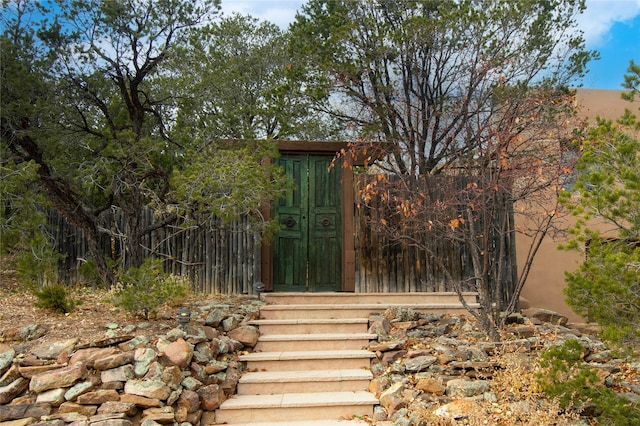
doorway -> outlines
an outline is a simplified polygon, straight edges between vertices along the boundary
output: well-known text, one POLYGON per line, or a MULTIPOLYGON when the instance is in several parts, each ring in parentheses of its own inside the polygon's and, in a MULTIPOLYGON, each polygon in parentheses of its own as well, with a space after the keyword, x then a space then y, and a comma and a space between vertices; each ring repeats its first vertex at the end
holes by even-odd
POLYGON ((273 290, 279 292, 320 292, 341 290, 342 284, 342 206, 341 167, 330 167, 334 156, 327 155, 301 154, 283 154, 278 160, 278 164, 282 167, 293 183, 294 189, 274 204, 274 212, 279 222, 281 229, 274 240, 273 253, 273 290))

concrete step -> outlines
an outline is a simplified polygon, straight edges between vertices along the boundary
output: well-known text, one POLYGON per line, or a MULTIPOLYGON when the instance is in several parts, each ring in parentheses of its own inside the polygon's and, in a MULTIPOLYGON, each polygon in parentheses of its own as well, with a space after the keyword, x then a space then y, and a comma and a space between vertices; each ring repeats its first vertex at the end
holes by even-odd
MULTIPOLYGON (((377 304, 347 304, 331 305, 327 304, 283 305, 268 305, 260 308, 260 313, 261 319, 314 319, 365 318, 382 312, 389 306, 401 306, 414 309, 421 312, 430 313, 438 313, 465 314, 469 312, 458 303, 434 303, 426 304, 412 303, 402 304, 385 305, 377 304)), ((470 306, 475 309, 479 308, 478 304, 474 303, 470 306)))
MULTIPOLYGON (((457 293, 453 292, 424 292, 402 293, 347 293, 325 292, 316 293, 285 292, 281 293, 266 293, 262 296, 267 303, 272 304, 290 305, 305 304, 326 304, 330 305, 345 304, 375 304, 387 306, 410 304, 430 304, 435 303, 456 304, 460 303, 457 293)), ((469 303, 476 303, 476 292, 464 292, 463 297, 469 303)))
POLYGON ((351 418, 355 416, 373 416, 373 406, 379 402, 372 393, 361 391, 357 392, 290 393, 269 395, 238 395, 223 402, 216 411, 215 418, 216 423, 230 423, 281 422, 293 419, 306 421, 313 420, 351 418))
POLYGON ((276 334, 286 334, 337 333, 366 333, 368 329, 368 318, 340 318, 338 319, 290 319, 268 320, 258 320, 250 321, 250 324, 259 327, 261 335, 276 334))
POLYGON ((325 419, 321 420, 313 420, 303 421, 289 420, 282 422, 263 422, 241 423, 226 424, 226 426, 367 426, 371 424, 363 420, 353 419, 336 420, 325 419))
POLYGON ((266 335, 262 334, 259 338, 254 350, 258 352, 289 351, 339 350, 356 349, 363 349, 368 347, 370 340, 377 338, 377 334, 359 333, 332 333, 328 334, 272 334, 266 335))
POLYGON ((247 362, 246 371, 298 371, 319 370, 342 369, 369 369, 371 360, 376 355, 368 350, 324 350, 320 351, 290 351, 268 352, 255 352, 239 356, 239 361, 247 362))
POLYGON ((237 394, 251 394, 258 395, 262 394, 291 393, 333 392, 346 391, 366 391, 373 376, 369 370, 363 369, 333 370, 286 371, 258 372, 251 372, 243 374, 239 381, 237 389, 237 394))

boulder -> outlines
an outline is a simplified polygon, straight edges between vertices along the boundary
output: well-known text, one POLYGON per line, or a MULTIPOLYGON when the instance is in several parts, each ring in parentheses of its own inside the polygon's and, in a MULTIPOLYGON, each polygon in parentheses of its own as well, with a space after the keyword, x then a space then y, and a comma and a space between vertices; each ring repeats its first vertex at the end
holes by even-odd
POLYGON ((232 330, 228 332, 228 337, 238 341, 247 347, 254 347, 257 343, 260 334, 257 328, 253 326, 242 326, 232 330))
POLYGON ((567 317, 561 314, 547 309, 537 308, 531 308, 523 310, 523 314, 530 318, 534 318, 544 323, 550 323, 560 325, 566 325, 568 321, 567 317))
POLYGON ((184 339, 180 338, 179 339, 165 347, 162 355, 159 360, 165 365, 171 365, 176 366, 182 369, 187 367, 191 361, 193 355, 194 349, 193 345, 187 342, 184 339))
POLYGON ((490 390, 490 383, 485 380, 476 380, 454 379, 447 382, 446 387, 446 392, 447 396, 454 398, 472 397, 473 396, 480 395, 490 390))
POLYGON ((37 375, 32 378, 29 385, 30 390, 37 393, 56 388, 69 387, 87 375, 87 370, 83 362, 78 362, 67 367, 54 370, 37 375))

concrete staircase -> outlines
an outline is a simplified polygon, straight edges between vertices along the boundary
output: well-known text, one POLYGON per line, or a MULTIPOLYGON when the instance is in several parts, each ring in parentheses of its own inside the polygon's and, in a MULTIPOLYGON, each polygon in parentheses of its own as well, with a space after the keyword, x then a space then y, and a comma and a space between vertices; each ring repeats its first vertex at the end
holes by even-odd
MULTIPOLYGON (((261 307, 259 320, 251 322, 259 328, 261 335, 253 353, 241 356, 239 361, 246 362, 246 369, 239 382, 236 396, 225 401, 215 413, 216 424, 263 426, 343 425, 368 424, 353 417, 372 416, 374 407, 379 401, 367 390, 371 379, 370 362, 374 355, 366 349, 370 341, 378 336, 367 333, 369 315, 384 311, 388 306, 407 306, 425 312, 465 312, 455 294, 447 293, 375 294, 337 293, 270 293, 263 296, 269 305, 261 307)), ((475 307, 475 293, 465 294, 465 299, 475 307)))

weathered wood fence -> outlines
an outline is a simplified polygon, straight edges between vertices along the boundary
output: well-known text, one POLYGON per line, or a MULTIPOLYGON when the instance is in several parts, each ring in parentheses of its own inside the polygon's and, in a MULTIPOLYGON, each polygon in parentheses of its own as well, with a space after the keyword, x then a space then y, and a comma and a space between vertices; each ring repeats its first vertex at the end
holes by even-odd
MULTIPOLYGON (((216 218, 209 218, 206 225, 196 226, 167 226, 159 228, 148 234, 143 242, 147 255, 163 259, 166 272, 187 277, 192 281, 194 290, 209 293, 241 294, 247 293, 255 282, 260 280, 260 244, 259 235, 251 230, 249 219, 245 217, 228 224, 223 224, 221 220, 216 218)), ((59 265, 59 279, 69 284, 80 283, 83 279, 78 269, 86 259, 87 243, 80 230, 71 224, 62 216, 55 211, 50 214, 49 225, 56 250, 67 255, 59 265)), ((123 251, 117 230, 124 228, 122 215, 116 209, 112 209, 101 216, 101 226, 113 232, 106 234, 101 242, 105 255, 114 261, 118 259, 123 251)), ((147 209, 144 214, 146 223, 153 224, 153 210, 147 209)))
MULTIPOLYGON (((209 218, 206 226, 166 226, 149 233, 144 243, 148 255, 163 258, 166 272, 188 277, 192 281, 194 290, 206 293, 240 294, 250 293, 255 282, 260 281, 261 249, 260 236, 249 227, 248 217, 229 224, 224 224, 216 218, 209 218)), ((392 240, 375 230, 370 224, 383 209, 357 208, 355 217, 356 263, 356 292, 427 292, 454 291, 454 281, 462 282, 473 276, 469 253, 464 245, 435 237, 428 241, 429 251, 422 250, 410 244, 392 240), (442 269, 444 264, 448 273, 442 269)), ((57 250, 68 255, 60 264, 60 279, 67 283, 77 283, 83 280, 77 269, 85 259, 87 247, 81 232, 54 211, 50 216, 50 227, 57 250)), ((497 290, 496 300, 508 298, 517 278, 515 259, 515 243, 512 210, 506 206, 500 220, 505 220, 509 231, 493 237, 505 239, 499 242, 506 247, 501 258, 492 259, 496 271, 501 271, 503 287, 497 290)), ((110 236, 106 233, 102 244, 105 255, 114 260, 120 257, 122 250, 117 230, 124 229, 122 216, 115 208, 102 215, 102 227, 112 231, 110 236)), ((149 208, 145 213, 149 224, 153 223, 153 211, 149 208)))
MULTIPOLYGON (((368 207, 356 208, 356 292, 432 292, 455 291, 456 284, 461 284, 464 291, 476 291, 473 278, 474 272, 469 249, 464 243, 445 238, 439 233, 421 232, 419 244, 412 243, 411 239, 391 238, 388 234, 377 232, 375 224, 380 224, 382 219, 389 220, 385 213, 387 208, 380 200, 373 197, 367 201, 368 207)), ((494 288, 493 301, 503 304, 510 299, 518 279, 516 258, 515 223, 513 212, 513 204, 508 198, 497 196, 495 207, 496 211, 492 218, 495 222, 489 226, 488 244, 492 249, 493 257, 488 260, 490 265, 489 272, 491 282, 500 284, 494 288)), ((466 187, 467 180, 453 178, 453 186, 443 185, 441 189, 446 192, 466 187)), ((356 180, 356 191, 365 186, 370 178, 366 176, 361 181, 356 180)), ((439 187, 441 182, 435 181, 435 186, 439 187)), ((475 226, 482 227, 480 222, 475 226)))

